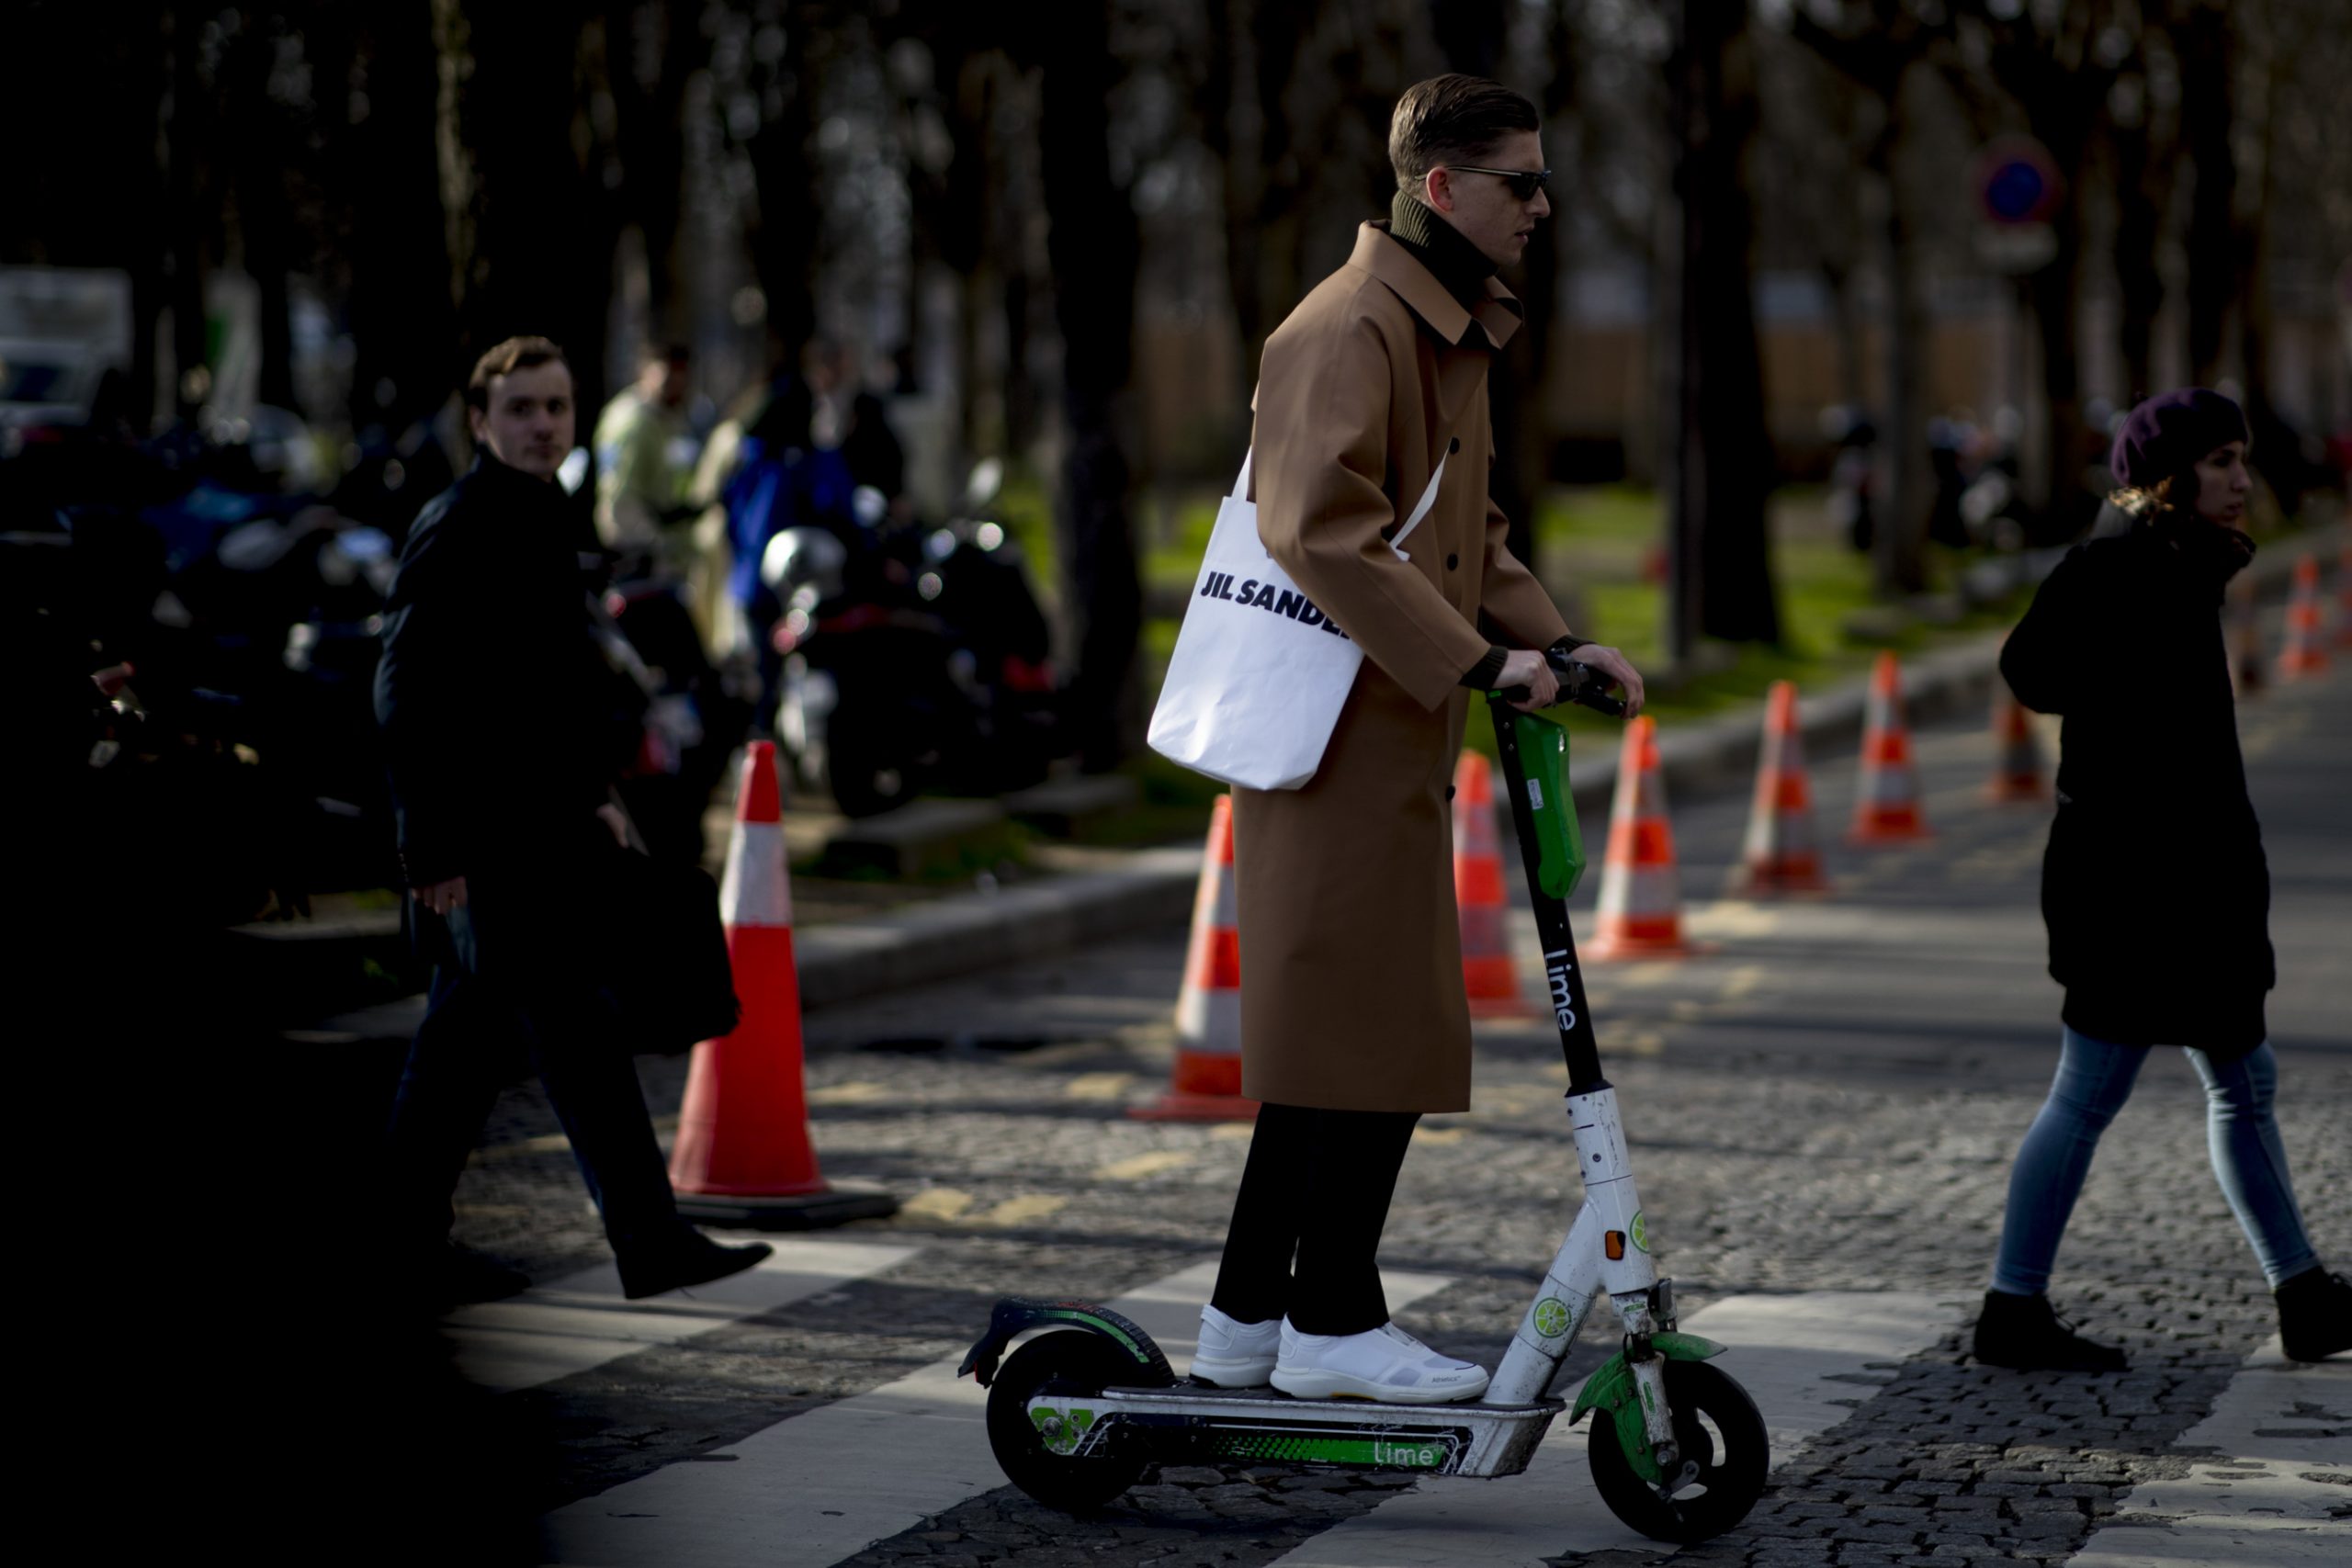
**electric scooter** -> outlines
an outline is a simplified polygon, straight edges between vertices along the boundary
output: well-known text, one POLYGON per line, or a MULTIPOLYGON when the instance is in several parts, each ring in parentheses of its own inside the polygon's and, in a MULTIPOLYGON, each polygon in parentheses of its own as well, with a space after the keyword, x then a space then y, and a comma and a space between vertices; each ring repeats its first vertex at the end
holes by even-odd
MULTIPOLYGON (((1555 1417, 1594 1416, 1588 1452, 1594 1483, 1612 1513, 1641 1534, 1683 1544, 1712 1539, 1740 1522, 1760 1495, 1769 1469, 1769 1437, 1754 1403, 1736 1381, 1706 1363, 1726 1347, 1678 1329, 1671 1280, 1658 1275, 1620 1125, 1614 1090, 1603 1076, 1566 907, 1586 861, 1566 779, 1566 734, 1557 722, 1510 705, 1522 692, 1488 694, 1568 1073, 1566 1101, 1586 1200, 1481 1399, 1438 1405, 1295 1399, 1270 1388, 1227 1390, 1175 1377, 1164 1353, 1138 1325, 1114 1311, 1081 1302, 1003 1298, 959 1370, 989 1389, 986 1424, 993 1453, 1009 1479, 1042 1505, 1074 1513, 1102 1507, 1137 1482, 1151 1464, 1229 1461, 1398 1469, 1487 1479, 1523 1472, 1555 1417), (1571 1344, 1600 1294, 1609 1296, 1624 1332, 1622 1346, 1568 1404, 1551 1393, 1571 1344), (1046 1331, 1003 1356, 1016 1336, 1046 1331)), ((1564 699, 1622 716, 1604 676, 1555 654, 1564 699)))

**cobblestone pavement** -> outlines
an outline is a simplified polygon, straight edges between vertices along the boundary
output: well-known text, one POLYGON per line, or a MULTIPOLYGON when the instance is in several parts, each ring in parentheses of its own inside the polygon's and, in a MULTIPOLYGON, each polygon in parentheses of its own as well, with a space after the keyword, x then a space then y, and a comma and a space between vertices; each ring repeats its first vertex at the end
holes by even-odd
MULTIPOLYGON (((1657 1244, 1688 1311, 1735 1296, 1817 1291, 1938 1292, 1964 1325, 1990 1267, 2009 1160, 2053 1066, 2059 991, 2044 976, 2035 893, 2047 812, 1980 801, 1990 746, 1972 726, 1919 737, 1933 841, 1901 851, 1832 850, 1834 892, 1773 906, 1717 897, 1736 850, 1745 800, 1685 802, 1675 814, 1690 925, 1713 950, 1688 962, 1595 965, 1591 998, 1657 1244)), ((551 1450, 536 1472, 547 1508, 603 1492, 963 1352, 1001 1293, 1108 1298, 1215 1256, 1246 1143, 1243 1127, 1132 1121, 1122 1109, 1164 1083, 1183 932, 1171 930, 1016 973, 824 1011, 807 1021, 815 1137, 827 1175, 878 1180, 906 1201, 898 1217, 840 1233, 917 1247, 907 1261, 777 1309, 508 1396, 551 1450)), ((2104 1378, 2012 1373, 1974 1365, 1956 1325, 1909 1359, 1856 1370, 1848 1418, 1778 1462, 1768 1492, 1741 1527, 1671 1559, 1689 1564, 2063 1563, 2149 1479, 2184 1473, 2195 1453, 2174 1447, 2275 1325, 2267 1291, 2206 1166, 2200 1093, 2184 1059, 2161 1052, 2106 1140, 2061 1256, 2052 1294, 2089 1334, 2125 1345, 2134 1370, 2104 1378)), ((2272 857, 2281 981, 2270 1015, 2282 1070, 2281 1126, 2314 1241, 2334 1267, 2352 1264, 2352 975, 2351 680, 2342 675, 2250 704, 2242 727, 2272 857)), ((1559 1098, 1565 1077, 1548 1022, 1481 1024, 1474 1110, 1424 1120, 1397 1192, 1383 1267, 1450 1278, 1399 1318, 1430 1343, 1494 1364, 1578 1200, 1559 1098)), ((844 1558, 854 1564, 1267 1563, 1414 1484, 1405 1472, 1166 1468, 1095 1517, 1064 1517, 999 1484, 844 1558)), ((459 1194, 462 1237, 544 1278, 599 1261, 603 1247, 549 1109, 528 1085, 507 1093, 459 1194)), ((2150 985, 2195 983, 2194 853, 2184 859, 2181 951, 2151 956, 2150 985)), ((1820 826, 1831 844, 1851 802, 1851 757, 1815 758, 1820 826)), ((1624 1546, 1554 1558, 1594 1567, 1652 1561, 1670 1549, 1627 1536, 1624 1546)), ((656 1113, 675 1113, 684 1062, 646 1062, 656 1113)), ((1611 1332, 1588 1326, 1564 1387, 1605 1356, 1611 1332)), ((2333 1378, 2319 1407, 2341 1427, 2346 1382, 2333 1378)), ((784 1541, 744 1561, 801 1561, 784 1541)))

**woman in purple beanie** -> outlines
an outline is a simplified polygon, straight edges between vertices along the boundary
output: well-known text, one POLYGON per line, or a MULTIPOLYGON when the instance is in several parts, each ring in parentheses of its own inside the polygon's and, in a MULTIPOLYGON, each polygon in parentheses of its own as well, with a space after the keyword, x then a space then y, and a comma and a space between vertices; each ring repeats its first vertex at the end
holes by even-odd
POLYGON ((2052 974, 2066 989, 2057 1076, 2013 1166, 1998 1258, 1973 1339, 1979 1360, 2018 1370, 2123 1371, 2122 1351, 2073 1333, 2043 1294, 2057 1248, 2102 1133, 2125 1102, 2151 1045, 2181 1045, 2207 1089, 2209 1151, 2217 1179, 2274 1292, 2287 1357, 2312 1361, 2352 1347, 2352 1282, 2322 1268, 2300 1215, 2273 1109, 2277 1071, 2263 1013, 2276 971, 2267 931, 2269 886, 2258 824, 2246 790, 2219 611, 2224 584, 2253 558, 2255 544, 2241 529, 2250 490, 2245 418, 2235 401, 2207 389, 2184 389, 2145 400, 2123 422, 2109 459, 2128 526, 2071 550, 2043 584, 2001 654, 2001 672, 2026 707, 2064 716, 2056 813, 2045 857, 2042 895, 2052 974))

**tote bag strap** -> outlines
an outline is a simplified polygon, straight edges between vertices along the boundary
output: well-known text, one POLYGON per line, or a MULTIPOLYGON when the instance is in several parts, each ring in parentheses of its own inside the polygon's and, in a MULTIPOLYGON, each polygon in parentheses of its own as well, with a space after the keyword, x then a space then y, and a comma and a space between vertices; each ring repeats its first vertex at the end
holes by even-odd
MULTIPOLYGON (((1420 498, 1404 524, 1387 543, 1392 551, 1400 559, 1409 560, 1409 557, 1402 547, 1403 541, 1416 529, 1432 509, 1439 491, 1447 459, 1442 456, 1420 498)), ((1249 501, 1254 450, 1254 446, 1247 450, 1231 492, 1233 500, 1249 501)))
POLYGON ((1403 525, 1388 542, 1389 547, 1399 559, 1409 560, 1409 557, 1402 547, 1403 542, 1425 518, 1432 508, 1439 491, 1447 458, 1442 456, 1440 461, 1418 503, 1403 525))

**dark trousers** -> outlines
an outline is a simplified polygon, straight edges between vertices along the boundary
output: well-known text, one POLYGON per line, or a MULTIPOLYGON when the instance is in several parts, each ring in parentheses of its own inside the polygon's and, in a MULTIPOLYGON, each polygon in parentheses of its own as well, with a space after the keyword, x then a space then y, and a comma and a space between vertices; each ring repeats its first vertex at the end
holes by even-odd
POLYGON ((518 1045, 546 1088, 616 1252, 664 1240, 680 1225, 665 1165, 629 1052, 601 1035, 586 1020, 568 1019, 558 1010, 526 1007, 451 963, 435 965, 426 1016, 413 1039, 394 1106, 388 1141, 388 1199, 395 1229, 419 1243, 436 1244, 453 1225, 452 1194, 499 1091, 511 1077, 518 1045))
POLYGON ((1265 1103, 1260 1109, 1211 1303, 1240 1323, 1257 1323, 1286 1315, 1301 1333, 1347 1336, 1374 1329, 1390 1320, 1376 1263, 1377 1247, 1418 1113, 1337 1111, 1265 1103))

